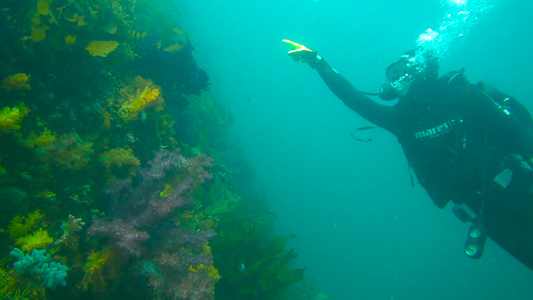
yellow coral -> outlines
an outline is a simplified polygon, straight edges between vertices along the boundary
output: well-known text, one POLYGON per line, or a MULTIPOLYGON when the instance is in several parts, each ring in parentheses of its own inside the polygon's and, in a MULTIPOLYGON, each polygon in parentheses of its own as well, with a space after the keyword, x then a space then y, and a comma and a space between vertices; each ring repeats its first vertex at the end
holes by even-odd
POLYGON ((109 252, 107 251, 101 252, 92 250, 87 258, 87 260, 83 267, 85 274, 83 279, 80 284, 82 290, 87 290, 90 284, 92 284, 96 290, 105 290, 106 281, 105 276, 106 275, 103 269, 109 258, 109 252))
POLYGON ((78 16, 78 14, 77 13, 73 13, 72 15, 65 16, 64 19, 65 20, 69 22, 77 22, 78 16))
POLYGON ((12 299, 11 297, 15 295, 17 291, 17 280, 14 276, 10 275, 8 271, 7 272, 4 268, 0 268, 0 296, 4 299, 12 299))
POLYGON ((122 148, 115 148, 100 154, 100 161, 104 167, 109 168, 114 166, 119 168, 125 166, 136 166, 140 165, 140 161, 133 153, 132 149, 122 148))
POLYGON ((40 229, 31 234, 17 239, 15 243, 21 246, 22 251, 28 252, 34 249, 39 248, 44 248, 53 242, 53 240, 45 229, 41 228, 40 229))
POLYGON ((45 39, 46 37, 46 30, 50 28, 44 24, 37 24, 32 27, 31 38, 31 40, 36 41, 40 41, 45 39))
POLYGON ((38 136, 33 131, 31 134, 28 138, 28 139, 24 141, 24 143, 27 147, 32 148, 36 146, 39 147, 45 147, 49 145, 54 142, 57 138, 56 137, 51 131, 50 129, 46 128, 45 128, 43 132, 38 136))
POLYGON ((220 277, 218 270, 212 265, 210 265, 207 269, 208 276, 213 278, 217 280, 221 278, 220 277))
POLYGON ((85 20, 85 16, 79 15, 77 13, 73 13, 70 15, 66 15, 63 19, 67 21, 72 23, 76 23, 77 27, 81 27, 87 25, 87 24, 85 20))
POLYGON ((98 56, 105 57, 116 49, 119 44, 115 41, 97 41, 95 40, 90 42, 86 49, 92 56, 98 56))
POLYGON ((31 89, 31 87, 28 82, 29 81, 31 76, 24 73, 19 73, 6 77, 2 82, 2 87, 7 90, 22 90, 31 89))
POLYGON ((110 21, 105 25, 101 28, 105 31, 111 34, 116 34, 118 29, 118 25, 113 21, 110 21))
POLYGON ((133 153, 132 149, 126 148, 115 148, 101 154, 99 160, 102 165, 106 168, 106 176, 108 181, 113 181, 117 179, 113 176, 113 172, 117 177, 130 176, 136 175, 135 174, 136 167, 140 165, 140 161, 133 153), (127 174, 121 174, 127 172, 127 174), (120 174, 116 174, 117 172, 120 174))
POLYGON ((50 29, 47 25, 41 22, 41 18, 39 13, 36 13, 33 18, 32 21, 33 26, 32 27, 31 36, 31 40, 36 42, 39 41, 44 40, 46 37, 46 30, 50 29))
MULTIPOLYGON (((137 119, 141 111, 143 111, 146 107, 158 105, 163 103, 163 100, 161 96, 161 92, 160 88, 154 85, 150 80, 146 80, 141 77, 136 77, 135 82, 136 90, 135 95, 130 95, 126 92, 128 100, 122 103, 120 108, 118 112, 121 118, 127 122, 132 121, 137 119)), ((125 89, 130 89, 130 87, 126 87, 125 89)))
POLYGON ((52 203, 56 202, 57 198, 57 194, 53 192, 48 190, 43 190, 39 195, 39 197, 41 197, 52 203))
POLYGON ((132 29, 130 30, 128 30, 128 32, 134 40, 135 39, 140 40, 146 37, 147 33, 148 32, 139 32, 132 29))
POLYGON ((37 5, 37 10, 40 15, 48 15, 50 12, 50 4, 51 0, 38 0, 37 5))
POLYGON ((221 277, 220 276, 217 269, 212 265, 208 266, 203 265, 205 264, 200 264, 196 269, 191 265, 189 266, 189 270, 192 272, 196 273, 202 271, 206 273, 207 273, 208 276, 217 280, 221 277))
POLYGON ((178 52, 182 50, 187 43, 189 39, 188 34, 180 29, 174 28, 171 33, 169 37, 172 44, 167 45, 166 43, 163 47, 163 50, 167 52, 178 52))
POLYGON ((159 193, 161 197, 166 197, 173 191, 174 191, 175 188, 172 186, 168 184, 165 184, 165 187, 163 191, 159 193))
POLYGON ((77 26, 80 27, 87 25, 89 24, 85 21, 85 16, 79 16, 77 20, 77 26))
POLYGON ((92 148, 93 144, 92 142, 83 141, 76 133, 61 135, 56 142, 46 147, 46 152, 42 159, 45 163, 57 165, 65 169, 76 170, 80 170, 87 165, 91 158, 91 156, 94 151, 92 148))
POLYGON ((111 127, 111 121, 115 119, 113 117, 105 108, 101 108, 100 111, 102 115, 103 119, 103 127, 107 129, 111 127))
POLYGON ((212 251, 210 246, 206 243, 202 245, 202 253, 203 253, 208 256, 211 256, 212 255, 212 251))
POLYGON ((30 110, 22 103, 21 105, 12 108, 5 106, 0 112, 0 130, 20 129, 21 125, 19 124, 24 117, 28 114, 30 110))
POLYGON ((37 226, 38 221, 42 219, 45 216, 38 210, 34 210, 36 211, 32 212, 25 217, 20 215, 15 216, 11 221, 8 229, 12 238, 19 238, 27 234, 37 226))
POLYGON ((64 38, 66 46, 67 45, 71 45, 76 43, 77 35, 69 35, 71 34, 68 35, 64 38))
POLYGON ((0 266, 0 299, 22 300, 35 299, 44 299, 45 295, 45 291, 44 286, 38 288, 34 287, 35 285, 26 280, 22 279, 16 275, 14 269, 7 269, 3 262, 0 266))

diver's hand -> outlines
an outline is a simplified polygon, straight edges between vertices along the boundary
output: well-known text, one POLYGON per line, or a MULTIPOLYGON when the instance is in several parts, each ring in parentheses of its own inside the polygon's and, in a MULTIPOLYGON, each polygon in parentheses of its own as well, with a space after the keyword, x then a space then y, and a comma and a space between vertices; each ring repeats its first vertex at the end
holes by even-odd
POLYGON ((288 52, 288 55, 296 61, 301 61, 308 64, 314 68, 317 62, 321 59, 317 52, 311 50, 305 46, 286 39, 282 40, 282 42, 288 45, 293 49, 288 52))

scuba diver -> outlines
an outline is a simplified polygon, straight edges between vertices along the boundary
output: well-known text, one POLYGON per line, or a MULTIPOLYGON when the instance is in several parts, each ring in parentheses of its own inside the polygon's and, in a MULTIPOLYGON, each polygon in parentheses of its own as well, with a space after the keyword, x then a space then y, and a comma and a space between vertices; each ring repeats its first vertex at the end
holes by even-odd
POLYGON ((407 52, 386 69, 387 82, 382 85, 378 94, 381 100, 399 100, 393 106, 380 104, 367 97, 366 93, 359 91, 315 52, 300 44, 287 40, 282 40, 292 48, 288 53, 294 60, 306 63, 317 72, 333 93, 355 112, 372 123, 383 128, 396 136, 403 149, 411 170, 437 207, 444 208, 450 201, 454 203, 453 211, 461 221, 472 223, 467 235, 464 251, 470 258, 478 258, 482 256, 485 240, 489 237, 526 266, 533 270, 533 122, 529 113, 516 99, 504 94, 484 83, 470 84, 464 75, 464 70, 449 73, 439 77, 439 65, 437 56, 429 50, 421 48, 407 52))

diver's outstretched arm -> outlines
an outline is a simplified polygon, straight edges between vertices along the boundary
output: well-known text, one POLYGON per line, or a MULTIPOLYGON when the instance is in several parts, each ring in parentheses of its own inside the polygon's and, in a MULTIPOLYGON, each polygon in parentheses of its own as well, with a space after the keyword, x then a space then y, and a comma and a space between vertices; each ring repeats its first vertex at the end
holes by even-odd
POLYGON ((306 63, 316 70, 333 93, 347 105, 351 109, 369 121, 390 131, 394 131, 395 126, 393 116, 392 107, 379 104, 361 93, 347 80, 334 69, 321 57, 317 53, 302 45, 288 40, 283 40, 283 42, 289 45, 293 48, 288 54, 296 61, 301 61, 306 63))

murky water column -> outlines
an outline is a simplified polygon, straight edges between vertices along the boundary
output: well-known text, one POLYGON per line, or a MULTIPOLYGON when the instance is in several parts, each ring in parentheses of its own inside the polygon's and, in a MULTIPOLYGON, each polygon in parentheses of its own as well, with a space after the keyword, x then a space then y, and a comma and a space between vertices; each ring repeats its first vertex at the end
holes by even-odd
POLYGON ((445 13, 437 29, 429 28, 419 35, 417 42, 419 49, 417 56, 422 60, 426 57, 436 56, 439 61, 443 59, 453 46, 459 46, 462 42, 464 38, 470 31, 472 27, 476 24, 478 20, 489 12, 493 6, 492 1, 482 0, 441 0, 441 6, 445 13))

